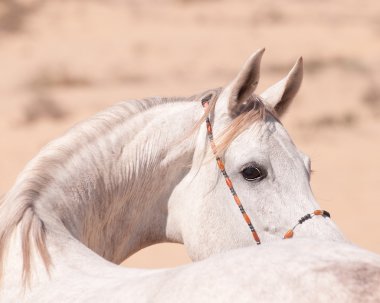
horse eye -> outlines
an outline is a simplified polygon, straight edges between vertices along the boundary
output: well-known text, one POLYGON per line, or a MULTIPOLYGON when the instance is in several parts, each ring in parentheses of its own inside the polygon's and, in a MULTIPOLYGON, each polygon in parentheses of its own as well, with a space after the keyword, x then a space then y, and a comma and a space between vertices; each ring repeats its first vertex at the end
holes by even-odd
POLYGON ((249 166, 242 170, 242 172, 241 172, 244 178, 248 181, 256 181, 261 180, 264 176, 264 175, 260 169, 254 166, 249 166))

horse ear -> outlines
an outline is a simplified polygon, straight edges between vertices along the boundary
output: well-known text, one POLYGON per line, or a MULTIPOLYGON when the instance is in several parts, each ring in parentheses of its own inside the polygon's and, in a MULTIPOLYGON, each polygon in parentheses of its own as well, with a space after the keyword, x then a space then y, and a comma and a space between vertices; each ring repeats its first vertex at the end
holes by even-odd
POLYGON ((260 65, 261 59, 265 49, 263 48, 254 53, 246 62, 241 70, 237 76, 232 83, 232 90, 229 101, 228 109, 230 116, 234 118, 238 115, 240 106, 251 97, 258 84, 260 73, 260 65))
POLYGON ((276 112, 280 116, 285 112, 293 99, 296 95, 301 85, 303 76, 303 60, 301 56, 286 77, 267 89, 267 90, 260 95, 264 103, 276 112))

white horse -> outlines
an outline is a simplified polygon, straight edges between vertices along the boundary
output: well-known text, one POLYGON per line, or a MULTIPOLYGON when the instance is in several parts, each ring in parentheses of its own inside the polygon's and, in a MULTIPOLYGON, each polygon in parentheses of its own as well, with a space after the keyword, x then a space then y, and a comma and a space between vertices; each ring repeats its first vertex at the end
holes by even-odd
POLYGON ((380 257, 345 244, 340 232, 330 219, 317 216, 297 228, 295 237, 312 239, 279 241, 283 235, 300 217, 318 208, 309 186, 310 160, 295 147, 284 128, 275 116, 284 112, 299 89, 302 78, 302 58, 298 61, 287 77, 259 96, 252 95, 258 82, 262 49, 250 58, 236 78, 224 89, 212 90, 191 98, 155 98, 121 103, 76 126, 63 136, 48 145, 30 162, 0 205, 0 253, 1 271, 0 302, 146 302, 232 301, 245 301, 259 295, 265 301, 292 300, 294 292, 313 294, 318 298, 356 299, 352 294, 359 291, 364 299, 368 286, 355 285, 348 289, 344 283, 357 283, 357 278, 349 276, 361 270, 368 274, 372 293, 380 297, 373 284, 379 283, 380 257), (262 241, 262 246, 237 251, 173 270, 147 271, 122 268, 109 262, 118 263, 143 247, 165 241, 184 243, 191 258, 199 260, 229 249, 253 245, 252 236, 242 220, 215 162, 211 158, 205 128, 202 123, 206 116, 200 101, 209 95, 211 102, 206 114, 210 114, 215 133, 218 139, 218 151, 223 157, 226 169, 262 241), (274 291, 269 282, 282 284, 281 289, 274 291), (295 282, 298 276, 305 274, 305 283, 295 282), (342 288, 338 292, 329 288, 332 284, 342 288))

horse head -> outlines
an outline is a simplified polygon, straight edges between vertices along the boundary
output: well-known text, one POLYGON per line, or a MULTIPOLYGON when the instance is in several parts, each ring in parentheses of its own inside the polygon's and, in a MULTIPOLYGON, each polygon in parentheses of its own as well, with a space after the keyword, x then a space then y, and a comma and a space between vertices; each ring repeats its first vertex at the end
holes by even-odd
MULTIPOLYGON (((254 244, 251 233, 253 227, 263 243, 282 239, 285 233, 295 225, 308 213, 320 208, 313 195, 310 186, 311 165, 310 158, 299 150, 293 142, 280 119, 292 102, 300 87, 303 75, 303 61, 300 57, 286 77, 260 94, 255 94, 260 74, 260 64, 264 49, 253 54, 244 65, 234 80, 219 93, 206 93, 202 98, 208 102, 206 114, 212 126, 211 141, 207 139, 206 126, 200 128, 191 170, 176 188, 169 202, 168 232, 170 236, 185 244, 192 259, 202 259, 212 254, 233 248, 254 244), (251 226, 251 232, 247 227, 242 218, 241 212, 251 226), (215 140, 214 150, 217 161, 213 160, 211 150, 215 140), (170 229, 175 225, 181 228, 170 229)), ((318 240, 343 240, 342 234, 328 216, 315 216, 296 229, 295 237, 306 237, 318 240)))

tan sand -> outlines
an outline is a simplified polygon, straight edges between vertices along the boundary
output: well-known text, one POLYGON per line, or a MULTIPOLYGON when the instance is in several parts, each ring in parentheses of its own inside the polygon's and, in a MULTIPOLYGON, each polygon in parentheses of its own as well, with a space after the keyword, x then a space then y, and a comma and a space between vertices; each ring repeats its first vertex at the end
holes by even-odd
MULTIPOLYGON (((158 95, 189 95, 210 88, 226 84, 234 75, 251 52, 263 46, 267 48, 263 63, 262 81, 259 90, 284 76, 300 54, 305 58, 306 70, 304 84, 294 106, 283 120, 299 148, 311 156, 313 169, 312 185, 316 196, 322 207, 330 211, 334 219, 350 240, 375 252, 380 253, 380 116, 380 2, 376 0, 304 1, 293 0, 279 2, 274 0, 194 1, 189 0, 69 1, 10 0, 0 2, 0 194, 5 193, 13 184, 17 175, 42 146, 77 122, 116 102, 130 98, 158 95)), ((183 248, 177 245, 166 244, 151 247, 130 258, 126 263, 130 266, 153 267, 172 266, 190 261, 183 248)))

